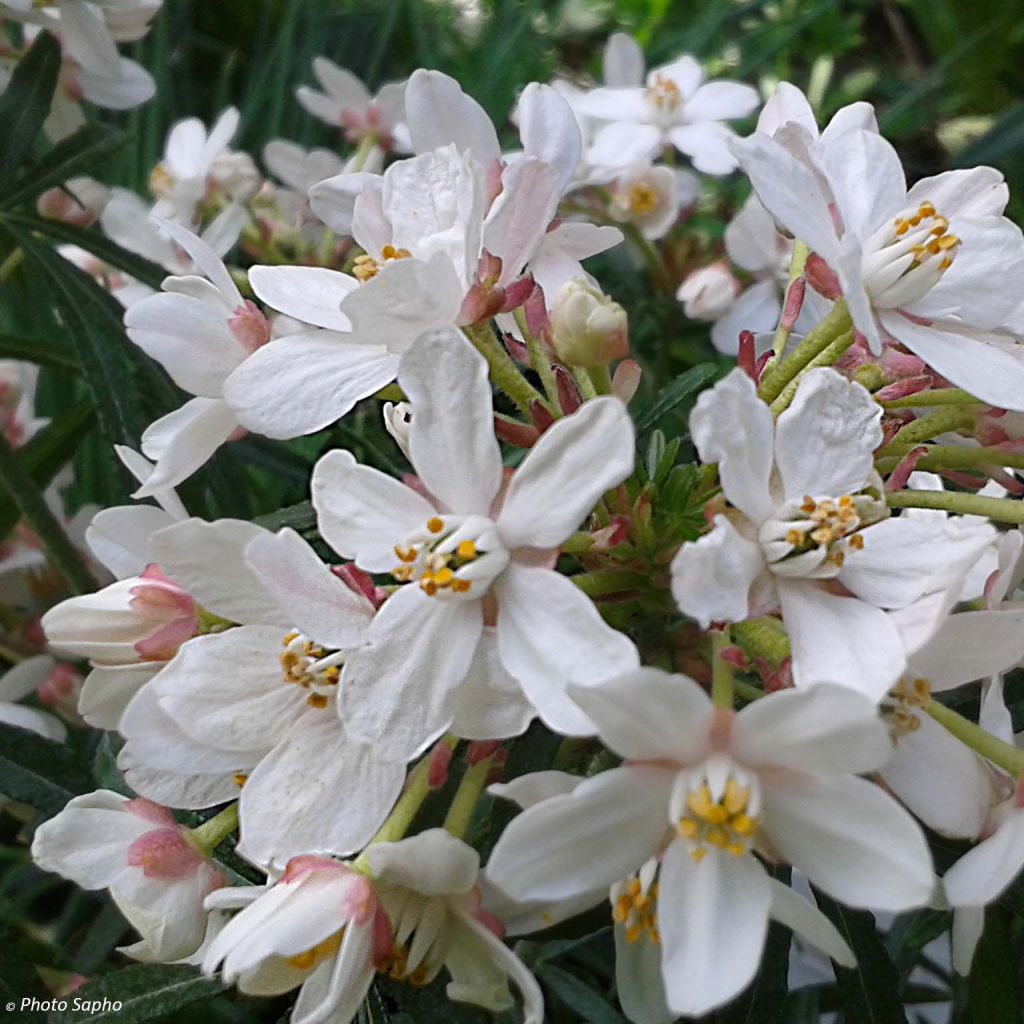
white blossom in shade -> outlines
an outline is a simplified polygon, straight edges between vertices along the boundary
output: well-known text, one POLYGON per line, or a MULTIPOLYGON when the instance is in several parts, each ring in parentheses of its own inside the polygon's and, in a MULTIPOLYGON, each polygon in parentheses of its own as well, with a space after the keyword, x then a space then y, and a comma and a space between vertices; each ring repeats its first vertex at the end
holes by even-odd
POLYGON ((627 167, 611 184, 609 189, 611 198, 609 212, 617 221, 631 223, 649 240, 656 240, 664 236, 675 222, 681 209, 692 205, 699 194, 699 186, 687 172, 641 162, 627 167))
POLYGON ((769 877, 761 861, 788 863, 807 874, 816 886, 847 905, 897 911, 924 905, 932 894, 933 876, 927 842, 913 819, 884 791, 856 774, 876 769, 890 754, 888 733, 870 700, 840 687, 820 686, 806 692, 787 690, 766 696, 738 712, 716 708, 693 679, 646 668, 594 686, 570 690, 596 724, 602 741, 626 763, 582 782, 570 792, 536 803, 507 826, 486 868, 491 882, 517 900, 555 903, 615 885, 614 920, 624 927, 619 947, 635 946, 620 970, 630 1001, 659 969, 669 1012, 657 1015, 648 991, 646 1020, 667 1022, 679 1014, 700 1015, 732 999, 757 972, 769 918, 773 916, 820 944, 839 962, 851 966, 854 958, 838 934, 815 909, 769 877))
POLYGON ((55 669, 55 660, 47 655, 37 655, 26 659, 6 670, 0 678, 0 722, 28 730, 48 739, 61 742, 66 738, 67 731, 63 723, 54 714, 20 703, 24 698, 36 693, 55 669))
POLYGON ((771 136, 759 132, 733 146, 762 203, 785 229, 804 242, 834 273, 855 325, 877 355, 886 341, 901 343, 955 385, 1000 408, 1024 410, 1024 356, 1016 344, 1022 329, 1020 296, 1000 283, 1024 272, 1024 237, 1018 227, 1002 216, 1009 194, 1000 172, 987 167, 951 171, 921 180, 908 190, 900 160, 892 146, 872 129, 850 128, 818 139, 803 122, 789 121, 771 136))
POLYGON ((132 787, 147 797, 175 795, 175 806, 210 806, 240 792, 240 852, 257 864, 280 867, 299 851, 347 854, 365 845, 389 812, 405 778, 404 765, 378 762, 371 748, 348 737, 336 709, 339 679, 346 654, 364 641, 374 610, 370 601, 333 574, 298 535, 288 529, 274 535, 254 525, 229 519, 211 523, 191 519, 159 533, 153 541, 161 564, 183 582, 205 610, 240 625, 194 638, 134 697, 119 725, 127 740, 120 762, 132 787), (226 566, 222 551, 241 548, 245 558, 226 566))
POLYGON ((578 108, 587 115, 606 124, 597 131, 587 155, 590 164, 606 167, 624 167, 636 161, 653 159, 667 146, 672 146, 688 156, 698 171, 716 175, 731 173, 737 165, 728 143, 735 137, 724 122, 745 118, 757 108, 760 99, 755 88, 738 82, 716 81, 705 82, 700 64, 688 54, 655 69, 647 74, 646 85, 605 86, 592 90, 578 101, 578 108))
POLYGON ((739 283, 723 261, 719 261, 693 271, 681 282, 676 294, 677 300, 683 304, 685 314, 688 318, 711 321, 719 320, 732 308, 739 290, 739 283))
POLYGON ((205 275, 173 276, 164 280, 163 291, 136 302, 125 314, 125 327, 131 341, 163 366, 178 386, 195 396, 178 409, 153 422, 142 435, 142 452, 156 463, 154 471, 133 496, 144 497, 182 482, 202 466, 222 444, 238 434, 239 422, 224 396, 229 378, 247 359, 269 340, 270 331, 265 317, 254 303, 244 300, 225 265, 201 239, 179 226, 165 222, 164 229, 192 256, 205 275))
POLYGON ((318 91, 307 86, 300 86, 296 93, 298 101, 309 113, 328 124, 342 129, 348 142, 355 144, 370 140, 383 150, 410 151, 409 134, 405 124, 405 82, 386 83, 373 95, 356 75, 321 56, 313 60, 313 71, 323 91, 318 91))
POLYGON ((478 883, 479 854, 439 828, 399 841, 371 845, 366 852, 366 874, 336 860, 302 855, 291 860, 281 878, 269 887, 228 888, 209 897, 208 906, 241 909, 211 944, 203 965, 207 974, 219 970, 225 983, 236 982, 242 992, 265 995, 301 988, 291 1017, 293 1024, 326 1019, 345 1024, 354 1018, 377 972, 418 986, 432 981, 443 969, 449 973, 448 998, 500 1012, 515 1006, 509 987, 510 979, 522 993, 526 1024, 541 1024, 544 1008, 539 987, 528 970, 495 934, 496 924, 480 907, 478 883))
POLYGON ((324 455, 314 470, 312 493, 322 536, 338 553, 369 573, 390 572, 401 585, 374 618, 364 645, 347 660, 342 680, 341 709, 347 729, 373 744, 380 754, 404 762, 448 729, 471 739, 497 738, 521 733, 535 712, 559 732, 585 735, 593 726, 565 693, 570 682, 589 683, 636 666, 638 654, 629 638, 607 626, 588 597, 551 567, 557 549, 590 512, 600 495, 626 477, 633 467, 633 430, 624 406, 615 398, 595 398, 545 431, 505 487, 485 360, 454 330, 425 333, 403 359, 398 379, 413 408, 407 446, 421 487, 415 489, 358 463, 345 451, 324 455))
POLYGON ((67 877, 86 890, 109 889, 114 902, 142 939, 119 950, 134 959, 152 962, 167 962, 187 958, 200 947, 206 932, 207 915, 202 902, 208 894, 226 884, 226 876, 191 845, 185 829, 177 824, 170 810, 142 798, 130 799, 106 789, 73 798, 58 815, 39 826, 32 842, 32 857, 41 868, 67 877))
POLYGON ((888 516, 871 455, 882 439, 881 410, 865 389, 826 367, 806 373, 789 408, 775 422, 747 374, 738 369, 701 396, 690 418, 691 432, 703 462, 718 464, 722 491, 730 507, 715 517, 710 533, 682 546, 672 564, 672 591, 680 608, 706 627, 714 621, 734 622, 780 609, 792 646, 793 681, 799 688, 826 681, 852 687, 879 701, 906 668, 906 655, 897 629, 884 610, 902 608, 960 578, 995 537, 992 527, 888 516))

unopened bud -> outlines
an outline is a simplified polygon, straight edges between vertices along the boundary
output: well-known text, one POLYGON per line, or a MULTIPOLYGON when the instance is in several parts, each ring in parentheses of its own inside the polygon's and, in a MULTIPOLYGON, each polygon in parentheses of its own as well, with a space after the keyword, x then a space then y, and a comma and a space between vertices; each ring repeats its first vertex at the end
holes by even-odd
POLYGON ((627 314, 624 309, 597 288, 581 278, 576 278, 565 283, 556 294, 551 313, 551 339, 554 350, 560 360, 570 366, 597 367, 625 357, 629 351, 627 314))
POLYGON ((707 321, 718 321, 731 309, 739 290, 738 283, 726 264, 720 261, 693 271, 683 280, 676 293, 677 300, 683 303, 685 315, 689 318, 707 321))

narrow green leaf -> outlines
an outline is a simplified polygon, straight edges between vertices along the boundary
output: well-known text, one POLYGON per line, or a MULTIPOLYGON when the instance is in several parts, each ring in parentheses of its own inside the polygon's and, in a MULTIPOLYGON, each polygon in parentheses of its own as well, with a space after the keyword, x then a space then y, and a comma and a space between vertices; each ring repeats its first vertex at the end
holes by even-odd
POLYGON ((78 360, 73 350, 63 342, 53 339, 34 338, 8 334, 0 334, 0 358, 21 360, 31 362, 41 366, 75 370, 79 369, 78 360))
POLYGON ((813 893, 820 908, 839 930, 856 956, 858 963, 854 969, 836 968, 837 983, 844 1019, 857 1024, 907 1024, 900 988, 900 977, 876 928, 874 918, 869 912, 851 910, 830 899, 816 889, 813 893))
POLYGON ((74 996, 82 1008, 78 1010, 52 1011, 48 1018, 48 1024, 134 1024, 168 1016, 183 1007, 210 997, 222 990, 219 983, 204 978, 194 966, 138 964, 107 974, 76 990, 74 996))
POLYGON ((19 175, 3 198, 1 206, 11 208, 35 198, 48 189, 65 183, 73 177, 97 169, 126 143, 128 137, 125 133, 98 123, 84 126, 56 145, 33 167, 19 175))
POLYGON ((49 112, 61 65, 61 48, 55 37, 46 30, 37 36, 31 48, 14 69, 6 89, 0 97, 0 138, 4 139, 0 151, 0 190, 5 189, 15 170, 29 154, 49 112))
POLYGON ((718 367, 713 364, 701 364, 690 369, 664 387, 658 394, 651 405, 636 418, 636 427, 639 432, 646 431, 658 423, 663 417, 676 408, 714 379, 718 372, 718 367))
POLYGON ((116 946, 123 940, 130 927, 120 910, 111 902, 107 902, 91 922, 74 957, 74 967, 77 972, 87 976, 93 974, 102 966, 116 946))
POLYGON ((1014 952, 1010 928, 1010 917, 1006 910, 996 904, 986 908, 984 932, 976 950, 968 982, 968 1007, 971 1024, 1019 1024, 1022 1018, 1018 981, 1019 961, 1014 952))
POLYGON ((68 747, 21 728, 0 723, 0 795, 28 804, 50 815, 58 813, 72 797, 90 788, 90 780, 85 776, 68 747))
POLYGON ((605 998, 574 975, 563 969, 546 962, 537 972, 538 979, 553 992, 573 1011, 589 1024, 627 1024, 626 1018, 609 1003, 605 998))
POLYGON ((253 522, 269 530, 276 531, 288 526, 300 533, 314 529, 317 523, 316 514, 311 502, 307 500, 296 504, 256 518, 253 522))
MULTIPOLYGON (((20 948, 19 936, 13 927, 7 924, 0 924, 0 1004, 7 1008, 13 1005, 20 1008, 22 998, 34 998, 47 999, 48 993, 33 965, 26 959, 20 948)), ((28 1011, 11 1013, 8 1008, 4 1020, 12 1024, 29 1021, 34 1017, 38 1020, 38 1013, 33 1014, 28 1011)))

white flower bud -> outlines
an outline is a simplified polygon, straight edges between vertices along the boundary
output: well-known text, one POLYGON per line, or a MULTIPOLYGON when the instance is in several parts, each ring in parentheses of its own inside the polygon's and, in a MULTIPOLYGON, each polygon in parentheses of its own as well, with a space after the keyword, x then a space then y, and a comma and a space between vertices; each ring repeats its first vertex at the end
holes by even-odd
POLYGON ((707 321, 715 321, 721 319, 732 306, 738 291, 738 283, 724 262, 717 262, 691 272, 677 289, 676 297, 684 306, 685 315, 689 318, 707 321))
POLYGON ((580 277, 565 283, 556 294, 550 316, 552 345, 559 359, 570 366, 591 367, 604 365, 629 354, 628 318, 624 309, 595 286, 580 277))

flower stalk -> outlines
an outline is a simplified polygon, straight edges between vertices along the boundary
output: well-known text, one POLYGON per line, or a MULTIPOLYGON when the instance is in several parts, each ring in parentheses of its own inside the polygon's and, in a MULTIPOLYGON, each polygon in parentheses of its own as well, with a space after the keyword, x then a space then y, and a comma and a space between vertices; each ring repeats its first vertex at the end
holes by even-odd
POLYGON ((510 398, 522 414, 529 420, 531 416, 531 406, 533 402, 538 402, 544 407, 550 410, 548 401, 523 377, 515 363, 495 336, 489 325, 465 327, 464 330, 474 346, 488 363, 490 378, 493 384, 510 398))
POLYGON ((1024 501, 995 498, 960 492, 920 490, 902 490, 886 494, 886 501, 890 508, 919 508, 939 510, 958 514, 982 516, 998 522, 1016 525, 1024 524, 1024 501))
POLYGON ((790 404, 795 396, 799 383, 810 370, 820 367, 833 366, 853 343, 855 335, 852 329, 838 336, 822 351, 807 363, 789 382, 778 397, 770 403, 770 408, 774 416, 780 415, 790 404))
POLYGON ((726 624, 723 629, 711 631, 712 667, 712 703, 718 709, 732 709, 734 694, 734 668, 723 656, 724 651, 731 643, 730 627, 726 624))
POLYGON ((929 715, 949 732, 981 756, 1017 779, 1024 771, 1024 752, 1004 742, 945 705, 932 698, 924 709, 929 715))
POLYGON ((776 360, 781 358, 787 344, 792 331, 792 326, 788 324, 785 318, 785 311, 789 308, 791 294, 796 281, 801 278, 804 272, 809 254, 809 250, 806 244, 797 240, 794 245, 785 294, 783 299, 782 308, 783 312, 773 342, 773 349, 776 360))
POLYGON ((223 809, 207 821, 186 833, 187 840, 194 849, 207 859, 211 858, 214 850, 231 834, 238 828, 239 814, 239 805, 237 801, 223 809))
POLYGON ((481 793, 487 781, 495 756, 496 752, 481 759, 467 768, 456 792, 442 826, 453 836, 460 839, 465 837, 474 811, 481 793))

